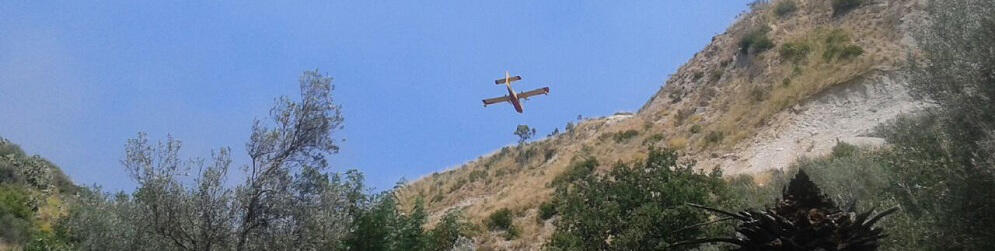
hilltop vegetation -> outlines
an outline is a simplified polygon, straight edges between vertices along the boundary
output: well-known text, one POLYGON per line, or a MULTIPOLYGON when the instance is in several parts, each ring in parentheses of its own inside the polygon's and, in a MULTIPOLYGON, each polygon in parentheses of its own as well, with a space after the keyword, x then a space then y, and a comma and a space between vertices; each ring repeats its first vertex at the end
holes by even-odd
POLYGON ((52 246, 58 247, 58 243, 50 241, 56 234, 58 220, 67 214, 67 200, 79 190, 58 167, 40 156, 29 156, 17 145, 0 137, 0 249, 13 249, 17 248, 42 249, 52 246))

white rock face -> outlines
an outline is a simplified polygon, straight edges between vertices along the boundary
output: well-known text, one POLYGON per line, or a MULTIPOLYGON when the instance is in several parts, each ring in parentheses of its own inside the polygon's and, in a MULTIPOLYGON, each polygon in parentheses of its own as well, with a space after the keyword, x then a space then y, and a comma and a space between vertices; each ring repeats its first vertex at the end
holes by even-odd
POLYGON ((917 112, 930 105, 911 97, 905 85, 904 77, 896 73, 876 73, 857 81, 829 89, 801 104, 781 112, 775 116, 774 122, 759 132, 756 137, 738 144, 733 153, 724 154, 717 158, 708 158, 699 160, 703 167, 722 166, 726 175, 751 174, 773 169, 784 169, 800 157, 815 157, 828 154, 838 141, 857 145, 874 146, 883 144, 884 140, 869 135, 875 127, 900 115, 917 112))

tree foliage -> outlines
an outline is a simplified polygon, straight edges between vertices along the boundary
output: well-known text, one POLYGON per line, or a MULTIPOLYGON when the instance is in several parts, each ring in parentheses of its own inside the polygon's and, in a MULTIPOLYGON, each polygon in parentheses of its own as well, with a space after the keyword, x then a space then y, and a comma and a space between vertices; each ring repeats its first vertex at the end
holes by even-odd
POLYGON ((691 164, 679 163, 676 152, 669 150, 651 150, 645 162, 628 165, 620 163, 604 176, 594 175, 591 171, 598 163, 593 160, 578 162, 566 173, 572 177, 560 179, 570 181, 557 183, 554 199, 560 218, 555 223, 557 228, 546 247, 555 250, 640 250, 661 249, 679 241, 691 239, 700 235, 702 230, 692 229, 684 231, 674 231, 706 221, 706 215, 701 211, 688 207, 686 203, 712 204, 714 196, 724 190, 724 183, 718 175, 708 175, 693 170, 691 164))
MULTIPOLYGON (((360 172, 352 170, 342 173, 328 172, 327 156, 339 150, 332 133, 341 127, 340 106, 333 104, 331 78, 309 70, 300 79, 300 99, 279 98, 270 112, 270 124, 255 120, 246 148, 251 162, 243 168, 245 180, 235 185, 225 184, 232 164, 229 148, 215 150, 209 159, 181 157, 182 142, 169 136, 164 142, 152 142, 144 132, 127 142, 122 165, 139 187, 133 194, 107 194, 98 187, 82 189, 67 216, 59 223, 55 236, 76 249, 95 250, 437 250, 452 248, 459 239, 469 236, 464 218, 449 215, 440 226, 430 232, 423 229, 428 217, 420 198, 409 211, 401 211, 393 190, 370 195, 360 172)), ((8 147, 0 150, 18 152, 8 147)))
POLYGON ((925 215, 941 229, 939 238, 949 247, 982 250, 995 248, 995 189, 995 143, 995 37, 995 2, 988 0, 954 0, 950 1, 931 1, 927 9, 928 24, 914 34, 922 51, 921 57, 911 59, 912 64, 910 82, 914 94, 934 100, 940 107, 921 117, 897 121, 881 134, 898 147, 894 148, 896 171, 902 174, 896 184, 905 191, 907 204, 920 215, 925 215))
POLYGON ((514 134, 519 137, 519 142, 518 140, 519 145, 523 145, 526 141, 530 139, 535 135, 536 131, 534 128, 531 128, 527 125, 518 125, 515 130, 514 134))

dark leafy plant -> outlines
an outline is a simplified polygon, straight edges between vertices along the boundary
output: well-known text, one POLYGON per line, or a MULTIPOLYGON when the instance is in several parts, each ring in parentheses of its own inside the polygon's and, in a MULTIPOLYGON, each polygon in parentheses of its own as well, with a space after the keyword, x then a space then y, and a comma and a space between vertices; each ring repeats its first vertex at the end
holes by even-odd
POLYGON ((834 202, 825 196, 803 171, 799 171, 797 175, 792 179, 782 197, 773 208, 762 210, 747 210, 735 213, 700 205, 693 205, 694 207, 717 213, 725 218, 739 221, 735 237, 703 239, 681 243, 675 246, 703 243, 720 242, 736 245, 736 250, 783 250, 787 251, 818 250, 876 250, 879 245, 879 240, 885 237, 882 229, 874 226, 882 218, 898 210, 894 207, 874 215, 873 210, 855 214, 853 206, 844 211, 837 208, 834 202))

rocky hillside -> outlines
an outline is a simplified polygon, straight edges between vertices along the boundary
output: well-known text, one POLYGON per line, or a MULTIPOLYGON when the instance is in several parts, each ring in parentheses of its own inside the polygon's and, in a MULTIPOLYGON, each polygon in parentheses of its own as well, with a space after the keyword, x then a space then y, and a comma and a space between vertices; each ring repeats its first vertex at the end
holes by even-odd
POLYGON ((678 70, 638 112, 570 122, 563 133, 517 147, 506 147, 452 170, 432 174, 411 183, 399 191, 402 200, 409 202, 419 196, 424 198, 433 221, 451 209, 461 208, 475 223, 481 224, 490 213, 508 207, 514 214, 513 224, 522 232, 510 240, 498 233, 484 231, 476 239, 478 247, 502 249, 536 249, 554 230, 550 220, 537 220, 538 206, 549 199, 552 191, 549 183, 578 158, 595 157, 602 163, 631 162, 646 154, 649 147, 667 147, 680 150, 701 169, 721 169, 725 175, 759 174, 766 170, 785 168, 799 157, 824 155, 839 141, 855 144, 880 144, 882 140, 869 135, 871 128, 902 113, 914 112, 927 105, 914 100, 904 88, 905 77, 901 70, 907 56, 914 48, 910 33, 921 16, 922 3, 915 1, 864 0, 860 1, 800 0, 781 0, 765 3, 760 1, 678 70))

